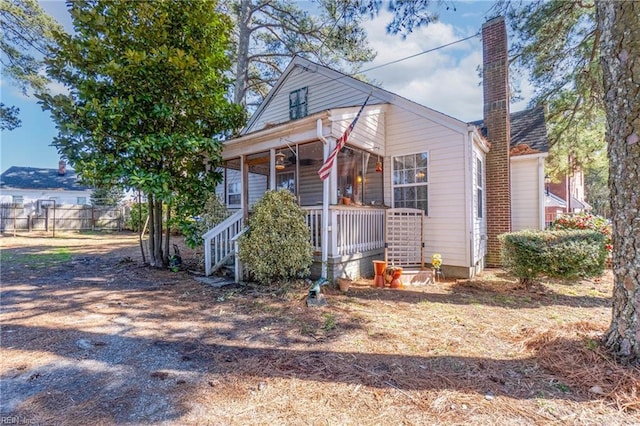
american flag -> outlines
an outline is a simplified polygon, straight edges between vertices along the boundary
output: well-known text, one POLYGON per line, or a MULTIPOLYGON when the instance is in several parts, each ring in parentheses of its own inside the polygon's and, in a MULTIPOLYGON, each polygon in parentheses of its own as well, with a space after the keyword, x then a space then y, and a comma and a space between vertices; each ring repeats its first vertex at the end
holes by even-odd
POLYGON ((345 131, 341 137, 337 141, 336 145, 334 149, 330 154, 318 172, 320 179, 324 181, 330 174, 334 161, 337 156, 338 152, 344 147, 350 134, 354 128, 359 118, 371 95, 368 95, 356 116, 352 122, 345 131))

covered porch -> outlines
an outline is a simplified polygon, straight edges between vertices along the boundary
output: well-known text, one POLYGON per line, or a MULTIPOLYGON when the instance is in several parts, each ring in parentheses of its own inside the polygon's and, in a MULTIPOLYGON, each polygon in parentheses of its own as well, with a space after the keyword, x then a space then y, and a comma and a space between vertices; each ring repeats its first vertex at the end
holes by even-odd
MULTIPOLYGON (((223 154, 224 161, 220 170, 224 181, 215 192, 235 214, 224 222, 204 235, 206 271, 208 275, 233 257, 237 249, 236 242, 255 203, 269 190, 284 189, 293 192, 300 206, 307 212, 306 219, 309 229, 309 236, 314 252, 313 276, 324 276, 329 279, 346 276, 354 278, 373 275, 373 260, 384 260, 385 240, 384 167, 382 117, 381 107, 370 107, 362 116, 358 130, 368 134, 367 138, 355 137, 339 151, 328 179, 321 181, 318 171, 336 144, 336 135, 340 135, 355 115, 355 111, 326 112, 302 119, 288 125, 270 128, 227 142, 223 154)), ((237 275, 241 275, 241 265, 236 265, 237 275)))

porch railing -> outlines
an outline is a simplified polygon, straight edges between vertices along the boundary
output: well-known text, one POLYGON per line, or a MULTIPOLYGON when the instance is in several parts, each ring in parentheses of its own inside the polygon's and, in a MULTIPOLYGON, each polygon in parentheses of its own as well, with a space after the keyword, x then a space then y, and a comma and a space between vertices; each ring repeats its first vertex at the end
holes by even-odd
MULTIPOLYGON (((376 249, 384 248, 384 233, 385 209, 334 206, 330 206, 329 210, 331 231, 329 235, 329 256, 343 256, 376 249)), ((310 240, 315 252, 320 252, 322 248, 322 207, 302 207, 307 211, 306 222, 310 229, 310 240)))
POLYGON ((203 235, 204 242, 205 262, 205 272, 207 276, 211 275, 215 270, 219 268, 229 259, 234 256, 235 250, 234 238, 242 231, 243 223, 243 215, 242 211, 237 211, 232 215, 203 235))
MULTIPOLYGON (((329 233, 329 256, 343 256, 383 248, 384 240, 385 209, 334 206, 330 206, 329 211, 332 232, 329 233)), ((210 275, 237 253, 237 238, 243 231, 243 216, 242 211, 238 211, 224 221, 204 234, 205 274, 210 275)), ((322 207, 303 207, 306 212, 306 222, 309 228, 311 243, 315 252, 322 252, 322 207)), ((236 261, 236 280, 241 272, 241 267, 236 261)))

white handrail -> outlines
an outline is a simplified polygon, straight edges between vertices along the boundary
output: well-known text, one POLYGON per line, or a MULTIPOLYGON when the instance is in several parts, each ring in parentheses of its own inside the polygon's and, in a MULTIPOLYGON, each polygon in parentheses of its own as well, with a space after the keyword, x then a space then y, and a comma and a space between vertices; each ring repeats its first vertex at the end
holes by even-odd
POLYGON ((244 269, 242 263, 239 258, 239 239, 243 234, 249 230, 248 226, 242 229, 237 235, 232 238, 232 241, 234 245, 234 254, 235 258, 234 267, 234 273, 235 283, 239 283, 244 277, 244 269))
POLYGON ((216 269, 220 267, 229 258, 234 255, 234 245, 233 238, 241 232, 243 225, 243 213, 241 210, 236 212, 219 224, 205 233, 202 237, 204 241, 205 259, 205 273, 208 277, 216 269))

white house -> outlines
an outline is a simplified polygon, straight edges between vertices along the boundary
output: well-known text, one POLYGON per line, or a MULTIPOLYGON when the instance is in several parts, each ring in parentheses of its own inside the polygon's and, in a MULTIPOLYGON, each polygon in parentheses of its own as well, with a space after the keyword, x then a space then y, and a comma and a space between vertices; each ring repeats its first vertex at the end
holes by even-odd
POLYGON ((503 19, 485 23, 486 31, 497 31, 502 38, 498 51, 501 56, 497 60, 485 51, 485 110, 486 138, 479 123, 467 123, 341 73, 299 57, 294 58, 238 137, 225 142, 222 155, 225 180, 217 192, 236 213, 204 236, 207 274, 233 255, 233 242, 254 202, 268 189, 286 188, 294 192, 305 211, 316 256, 315 275, 325 274, 331 279, 343 274, 373 276, 372 260, 387 260, 389 264, 418 269, 424 268, 435 252, 441 254, 447 277, 471 277, 493 261, 487 259, 488 250, 497 245, 497 234, 519 227, 542 227, 544 222, 543 163, 546 150, 540 147, 518 148, 511 153, 506 50, 506 32, 503 19), (317 172, 359 112, 366 99, 366 103, 344 147, 338 153, 328 179, 322 181, 317 172), (328 271, 319 270, 325 264, 328 271))
POLYGON ((55 203, 59 205, 80 205, 89 204, 93 189, 78 182, 78 177, 75 171, 67 169, 65 162, 61 161, 57 169, 12 166, 0 175, 0 203, 12 203, 26 207, 37 208, 38 203, 55 203))

